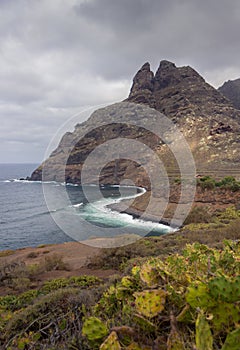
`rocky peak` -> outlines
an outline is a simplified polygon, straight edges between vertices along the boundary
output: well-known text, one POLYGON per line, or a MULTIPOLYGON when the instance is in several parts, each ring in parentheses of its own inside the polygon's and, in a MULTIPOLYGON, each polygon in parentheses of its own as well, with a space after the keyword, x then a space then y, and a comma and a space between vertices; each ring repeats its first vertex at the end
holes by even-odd
POLYGON ((150 69, 150 65, 147 61, 136 74, 134 78, 133 79, 133 84, 131 89, 130 94, 135 100, 135 102, 144 103, 153 106, 152 103, 153 98, 152 94, 154 87, 154 75, 152 71, 150 69))
MULTIPOLYGON (((134 77, 132 87, 127 101, 147 105, 163 113, 174 121, 185 137, 193 154, 198 172, 203 173, 207 172, 220 173, 220 167, 223 174, 232 174, 232 170, 239 171, 240 154, 239 150, 240 126, 240 111, 233 108, 229 100, 218 91, 207 83, 194 69, 188 66, 178 67, 173 63, 165 60, 160 62, 160 65, 155 75, 152 71, 148 62, 144 64, 134 77)), ((48 180, 65 181, 58 178, 60 168, 66 165, 65 176, 67 182, 79 182, 82 168, 85 160, 95 147, 109 140, 117 138, 139 139, 143 144, 149 145, 151 149, 155 150, 162 160, 166 168, 175 169, 171 154, 166 145, 162 143, 150 133, 141 129, 131 128, 131 122, 122 125, 121 119, 122 111, 118 105, 112 108, 118 112, 106 114, 105 110, 98 110, 85 122, 76 126, 75 131, 65 135, 57 148, 45 162, 51 170, 48 180), (67 164, 62 159, 70 152, 67 164), (116 119, 118 114, 120 119, 116 119)), ((110 162, 101 176, 102 183, 117 183, 124 178, 138 179, 137 184, 147 188, 147 176, 143 175, 136 164, 132 165, 127 163, 124 157, 119 163, 110 162)), ((142 117, 149 127, 154 120, 154 110, 148 109, 147 113, 136 113, 132 111, 126 114, 129 119, 131 115, 142 117)), ((31 176, 32 181, 41 179, 42 165, 31 176)), ((147 107, 129 104, 141 109, 147 107)), ((105 151, 101 155, 105 158, 105 151)))
POLYGON ((146 63, 137 73, 133 81, 133 85, 127 100, 134 102, 147 104, 151 107, 153 107, 171 117, 175 117, 182 108, 185 112, 188 107, 194 112, 211 113, 216 103, 219 104, 229 105, 229 101, 213 87, 206 83, 199 73, 189 66, 178 67, 173 63, 163 59, 160 64, 155 75, 151 72, 149 63, 146 63))
POLYGON ((162 60, 164 61, 161 61, 158 69, 154 77, 154 91, 161 90, 159 89, 165 88, 171 84, 178 83, 180 79, 180 75, 177 68, 174 63, 170 62, 166 60, 162 60))

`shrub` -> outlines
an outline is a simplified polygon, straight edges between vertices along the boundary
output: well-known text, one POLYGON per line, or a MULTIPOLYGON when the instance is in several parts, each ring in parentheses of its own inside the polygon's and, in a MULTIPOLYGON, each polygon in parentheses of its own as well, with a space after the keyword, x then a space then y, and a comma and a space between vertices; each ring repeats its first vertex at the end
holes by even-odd
POLYGON ((216 181, 212 178, 209 176, 204 176, 199 179, 198 179, 197 183, 199 184, 202 189, 214 189, 216 185, 216 181))
POLYGON ((39 253, 35 252, 30 252, 27 256, 27 258, 29 258, 33 259, 38 257, 39 253))
POLYGON ((45 257, 45 269, 46 271, 59 270, 69 270, 69 266, 63 261, 63 257, 61 255, 57 254, 52 254, 52 255, 45 257))
POLYGON ((187 225, 191 223, 208 223, 212 221, 213 221, 213 216, 209 213, 209 209, 206 207, 197 207, 197 206, 192 209, 191 210, 187 218, 185 219, 184 224, 185 225, 187 225))

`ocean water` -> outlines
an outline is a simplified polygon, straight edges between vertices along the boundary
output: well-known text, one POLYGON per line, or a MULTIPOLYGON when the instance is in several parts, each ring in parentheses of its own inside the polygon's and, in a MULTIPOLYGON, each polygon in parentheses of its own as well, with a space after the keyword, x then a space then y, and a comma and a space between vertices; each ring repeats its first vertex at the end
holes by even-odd
POLYGON ((37 246, 41 244, 61 243, 74 240, 83 240, 95 237, 101 237, 106 234, 105 228, 110 233, 120 228, 120 232, 133 233, 143 236, 150 231, 159 234, 164 234, 170 231, 169 227, 160 224, 134 219, 132 216, 111 211, 106 205, 114 203, 124 198, 133 198, 141 194, 143 190, 130 187, 107 186, 99 188, 94 186, 88 186, 87 190, 88 196, 88 200, 81 186, 77 186, 55 183, 50 183, 44 184, 44 190, 41 182, 18 181, 20 178, 24 178, 29 175, 36 168, 37 164, 0 164, 0 250, 20 248, 30 246, 37 246), (68 200, 63 201, 66 196, 68 200), (48 207, 46 203, 46 197, 48 202, 48 207))

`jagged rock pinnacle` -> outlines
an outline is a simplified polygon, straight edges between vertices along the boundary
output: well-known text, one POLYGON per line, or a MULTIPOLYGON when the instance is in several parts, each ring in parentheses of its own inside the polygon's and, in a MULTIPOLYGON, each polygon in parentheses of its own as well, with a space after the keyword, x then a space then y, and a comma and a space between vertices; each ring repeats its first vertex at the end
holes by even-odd
POLYGON ((152 103, 152 94, 154 86, 154 75, 152 71, 150 69, 150 65, 147 61, 136 74, 133 80, 133 84, 131 89, 130 94, 135 100, 135 102, 148 104, 152 106, 154 106, 152 103))

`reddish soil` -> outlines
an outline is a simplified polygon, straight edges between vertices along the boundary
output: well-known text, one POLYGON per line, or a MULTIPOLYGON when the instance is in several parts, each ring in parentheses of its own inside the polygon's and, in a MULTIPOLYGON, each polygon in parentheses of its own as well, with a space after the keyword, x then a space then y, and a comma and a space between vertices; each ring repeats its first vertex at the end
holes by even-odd
MULTIPOLYGON (((4 257, 4 252, 0 252, 0 266, 8 265, 17 262, 23 262, 27 265, 40 264, 44 264, 46 256, 57 255, 62 257, 63 262, 67 265, 68 269, 60 270, 56 269, 51 271, 45 271, 37 276, 37 285, 41 285, 44 281, 57 278, 66 277, 85 275, 93 275, 100 278, 106 279, 118 272, 114 270, 91 269, 87 267, 87 263, 90 257, 92 258, 102 250, 99 248, 92 247, 76 242, 69 242, 61 244, 47 245, 37 247, 29 247, 13 251, 9 251, 9 255, 7 255, 7 250, 4 257)), ((8 288, 0 285, 0 295, 6 294, 8 288)))

